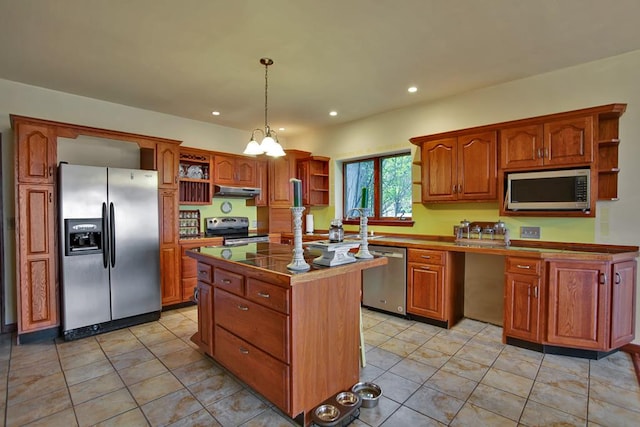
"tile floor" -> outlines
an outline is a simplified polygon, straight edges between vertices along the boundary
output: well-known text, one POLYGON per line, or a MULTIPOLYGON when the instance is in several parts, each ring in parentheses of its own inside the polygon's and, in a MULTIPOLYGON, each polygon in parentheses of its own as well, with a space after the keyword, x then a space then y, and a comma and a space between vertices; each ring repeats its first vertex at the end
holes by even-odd
MULTIPOLYGON (((377 382, 385 392, 376 408, 362 409, 360 416, 351 426, 507 426, 566 425, 637 426, 640 422, 640 391, 628 354, 617 353, 599 361, 541 354, 501 344, 501 327, 465 319, 450 331, 365 310, 363 316, 367 349, 367 366, 361 372, 362 379, 377 382)), ((3 376, 0 405, 4 410, 0 425, 65 426, 161 426, 291 426, 291 421, 210 359, 201 355, 188 339, 196 329, 196 310, 191 307, 164 313, 159 321, 67 343, 58 340, 18 346, 10 335, 0 336, 0 372, 3 376)))

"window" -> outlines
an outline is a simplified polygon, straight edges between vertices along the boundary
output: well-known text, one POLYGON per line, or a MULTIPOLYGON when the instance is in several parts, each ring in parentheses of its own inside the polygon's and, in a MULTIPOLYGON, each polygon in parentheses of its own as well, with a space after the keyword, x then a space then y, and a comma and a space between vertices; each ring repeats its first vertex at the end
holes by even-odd
POLYGON ((343 165, 344 189, 344 209, 343 216, 348 224, 350 218, 358 217, 358 213, 352 210, 362 206, 363 188, 367 189, 367 199, 365 205, 368 209, 369 223, 374 224, 392 223, 398 221, 402 221, 404 225, 409 225, 412 211, 412 189, 411 174, 412 160, 410 152, 346 162, 343 165))

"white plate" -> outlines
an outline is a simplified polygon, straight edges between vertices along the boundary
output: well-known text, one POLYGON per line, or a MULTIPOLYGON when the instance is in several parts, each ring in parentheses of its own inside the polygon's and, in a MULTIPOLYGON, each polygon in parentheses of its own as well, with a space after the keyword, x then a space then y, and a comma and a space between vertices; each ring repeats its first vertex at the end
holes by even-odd
POLYGON ((190 178, 201 179, 203 178, 203 174, 201 166, 195 165, 193 165, 188 168, 187 173, 187 177, 190 178))

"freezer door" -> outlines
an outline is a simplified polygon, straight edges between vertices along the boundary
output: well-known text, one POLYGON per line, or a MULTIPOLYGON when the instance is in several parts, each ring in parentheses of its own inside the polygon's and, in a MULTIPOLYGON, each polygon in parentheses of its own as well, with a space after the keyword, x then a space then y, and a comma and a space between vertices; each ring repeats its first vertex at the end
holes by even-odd
POLYGON ((65 219, 100 219, 102 215, 102 208, 107 202, 107 168, 61 164, 59 168, 59 187, 60 231, 59 236, 61 268, 60 275, 63 331, 67 331, 111 320, 109 277, 109 268, 104 266, 102 253, 92 253, 84 255, 66 255, 65 219))
POLYGON ((111 252, 110 256, 111 272, 111 310, 113 320, 161 310, 159 266, 159 238, 157 172, 153 171, 108 168, 108 190, 111 238, 111 252))

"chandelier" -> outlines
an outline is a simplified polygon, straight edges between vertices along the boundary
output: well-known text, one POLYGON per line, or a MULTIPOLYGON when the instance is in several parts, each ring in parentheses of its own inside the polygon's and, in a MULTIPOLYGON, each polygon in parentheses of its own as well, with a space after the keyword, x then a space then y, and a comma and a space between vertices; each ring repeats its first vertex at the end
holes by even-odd
POLYGON ((274 63, 272 59, 268 58, 261 58, 260 63, 265 66, 265 86, 264 129, 257 128, 252 131, 251 138, 243 153, 247 155, 258 155, 265 154, 272 157, 280 157, 286 155, 278 141, 276 132, 271 130, 268 124, 268 67, 274 63), (263 137, 261 143, 258 143, 255 138, 256 133, 262 133, 263 137))

